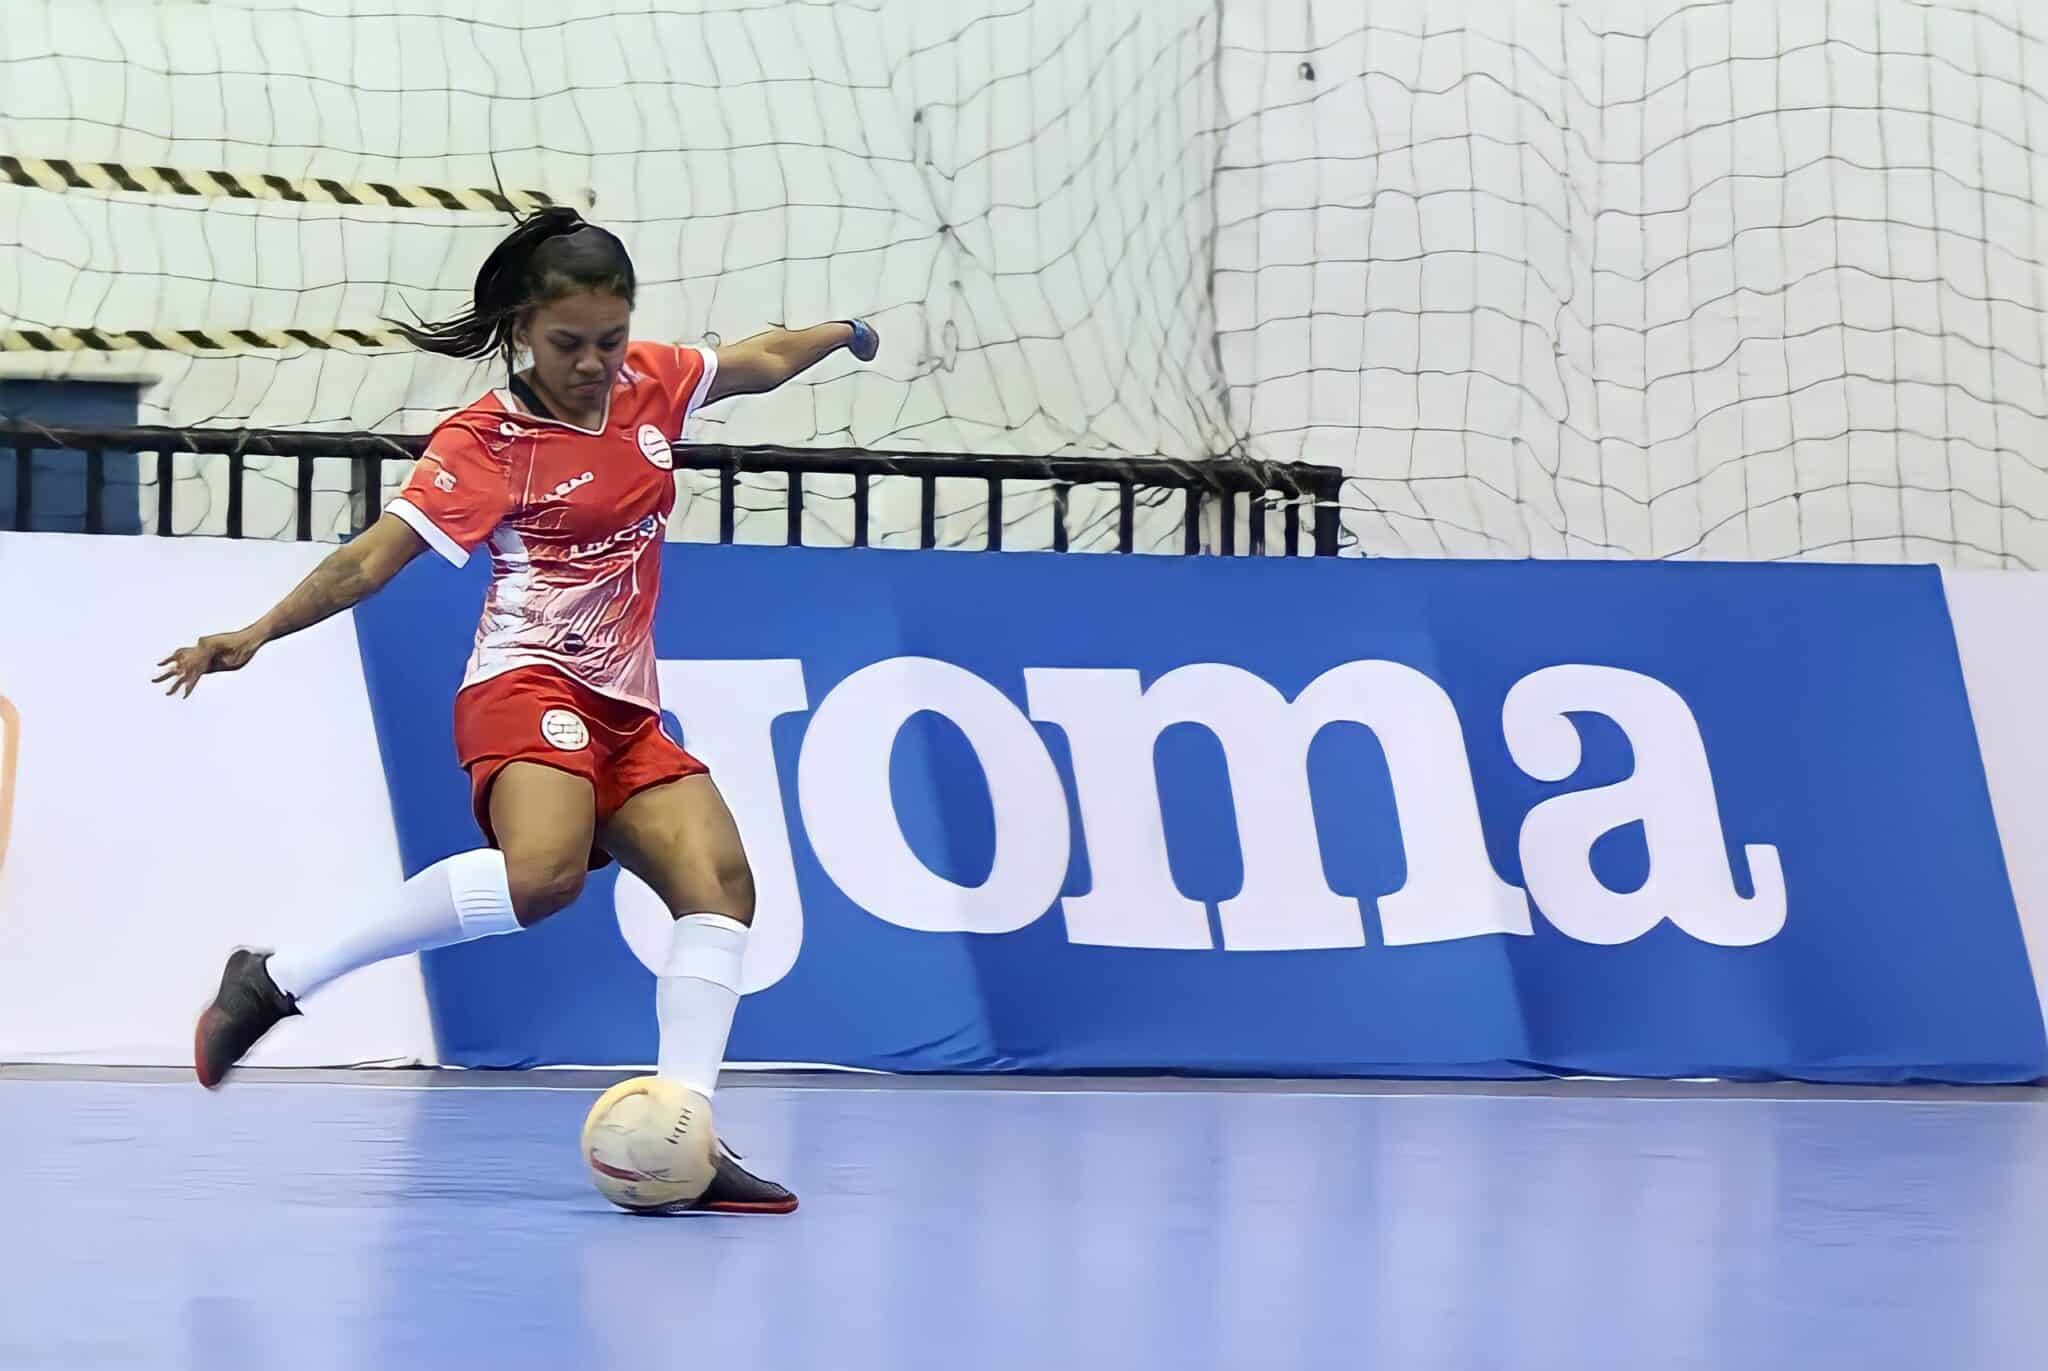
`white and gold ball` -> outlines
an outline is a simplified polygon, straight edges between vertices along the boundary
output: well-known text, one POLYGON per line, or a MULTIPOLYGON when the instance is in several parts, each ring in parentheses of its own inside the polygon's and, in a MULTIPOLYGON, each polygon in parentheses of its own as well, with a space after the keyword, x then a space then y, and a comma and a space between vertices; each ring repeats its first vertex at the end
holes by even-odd
POLYGON ((582 1129, 582 1150, 596 1189, 613 1204, 634 1212, 659 1212, 687 1207, 700 1197, 714 1178, 712 1105, 705 1097, 673 1080, 649 1076, 624 1081, 607 1090, 592 1107, 582 1129))

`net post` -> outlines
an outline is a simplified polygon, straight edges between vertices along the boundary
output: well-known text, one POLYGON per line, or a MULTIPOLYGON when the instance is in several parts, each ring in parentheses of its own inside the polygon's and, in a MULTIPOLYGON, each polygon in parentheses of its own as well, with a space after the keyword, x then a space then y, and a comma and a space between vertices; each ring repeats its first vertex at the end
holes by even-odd
POLYGON ((863 548, 869 546, 870 502, 870 478, 866 471, 855 474, 853 501, 854 517, 853 546, 863 548))
MULTIPOLYGON (((243 537, 244 475, 244 455, 238 450, 228 453, 228 484, 225 533, 227 537, 237 539, 243 537)), ((368 520, 367 515, 363 525, 367 527, 368 520)))
POLYGON ((31 529, 31 504, 33 481, 32 457, 35 449, 25 441, 16 445, 15 502, 15 530, 25 532, 31 529))
POLYGON ((1219 503, 1220 527, 1219 554, 1225 556, 1235 556, 1235 516, 1236 500, 1234 491, 1226 490, 1221 494, 1219 503))
POLYGON ((1265 492, 1261 490, 1252 494, 1248 501, 1249 554, 1253 556, 1264 556, 1266 551, 1265 520, 1267 509, 1265 492))
POLYGON ((719 477, 719 543, 730 544, 734 541, 737 490, 737 472, 731 465, 720 468, 719 477))
POLYGON ((169 448, 158 450, 156 459, 157 497, 157 532, 159 536, 172 536, 174 532, 174 513, 175 455, 169 448))
POLYGON ((1053 525, 1051 545, 1054 552, 1065 552, 1069 550, 1069 538, 1068 515, 1071 486, 1065 483, 1057 483, 1053 491, 1053 525))
POLYGON ((295 536, 298 541, 312 542, 312 492, 314 472, 314 458, 303 455, 296 459, 297 468, 295 494, 295 536))
POLYGON ((1315 556, 1334 556, 1338 553, 1339 509, 1334 497, 1324 498, 1319 493, 1316 504, 1314 527, 1315 556))
POLYGON ((1298 499, 1289 499, 1285 505, 1283 518, 1284 522, 1283 542, 1284 554, 1291 558, 1299 555, 1300 545, 1300 508, 1298 499))
POLYGON ((1003 544, 1003 485, 1000 478, 990 477, 987 482, 988 495, 987 512, 988 533, 987 550, 1001 552, 1003 544))
POLYGON ((801 546, 803 537, 802 520, 804 491, 802 471, 792 470, 787 475, 786 510, 786 546, 801 546))
POLYGON ((1187 487, 1183 526, 1183 554, 1189 556, 1199 555, 1201 551, 1201 531, 1202 491, 1200 487, 1192 484, 1187 487))
POLYGON ((1135 485, 1127 479, 1118 482, 1118 552, 1127 554, 1135 551, 1135 485))
POLYGON ((104 488, 104 450, 96 445, 87 449, 85 455, 85 504, 84 527, 87 534, 104 532, 103 492, 104 488))
POLYGON ((920 524, 919 547, 924 550, 936 547, 936 478, 926 474, 920 478, 920 524))
MULTIPOLYGON (((380 464, 375 457, 359 456, 354 459, 352 472, 351 513, 352 532, 360 533, 369 527, 376 504, 375 498, 381 478, 380 464)), ((231 500, 235 498, 231 489, 231 500)))

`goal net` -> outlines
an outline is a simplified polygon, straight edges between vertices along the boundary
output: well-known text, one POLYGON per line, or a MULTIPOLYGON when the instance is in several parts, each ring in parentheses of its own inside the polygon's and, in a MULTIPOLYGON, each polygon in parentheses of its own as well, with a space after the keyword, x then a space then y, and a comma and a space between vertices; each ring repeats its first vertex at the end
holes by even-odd
MULTIPOLYGON (((0 34, 0 411, 50 404, 55 379, 135 382, 143 423, 416 432, 493 381, 490 370, 405 351, 383 320, 453 312, 511 210, 553 199, 581 205, 628 240, 644 280, 635 329, 648 336, 728 341, 772 324, 866 315, 886 339, 875 367, 835 358, 784 391, 711 410, 694 440, 916 451, 1321 461, 1345 468, 1347 545, 1374 554, 1866 559, 2048 565, 2042 190, 2032 125, 2048 118, 2048 52, 2025 0, 1528 0, 1302 0, 838 0, 718 0, 630 9, 594 0, 16 1, 0 34)), ((180 458, 178 519, 200 530, 219 518, 219 462, 180 458)), ((807 538, 844 539, 846 493, 824 477, 806 487, 807 538)), ((940 542, 980 546, 985 508, 971 489, 945 503, 940 542)), ((738 535, 781 541, 773 479, 760 479, 738 535)), ((910 503, 877 492, 876 542, 913 537, 910 503)), ((280 477, 274 513, 250 490, 247 529, 288 533, 291 498, 280 477)), ((338 465, 318 497, 322 529, 347 526, 347 476, 338 465)), ((1024 547, 1051 494, 1004 502, 1024 547)), ((1179 513, 1157 509, 1142 541, 1179 543, 1179 513)), ((693 497, 676 531, 699 537, 716 512, 693 497)))

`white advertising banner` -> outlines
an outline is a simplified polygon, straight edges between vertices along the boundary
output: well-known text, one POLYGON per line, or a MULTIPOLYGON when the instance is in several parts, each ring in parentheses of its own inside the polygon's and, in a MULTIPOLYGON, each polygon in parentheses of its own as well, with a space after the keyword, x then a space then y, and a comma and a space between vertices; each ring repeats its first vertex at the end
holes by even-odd
POLYGON ((2001 843, 2037 985, 2048 1008, 2048 572, 1944 571, 1944 584, 2001 843))
MULTIPOLYGON (((188 1064, 195 1016, 210 997, 229 950, 315 935, 390 899, 402 873, 351 620, 347 615, 269 647, 241 674, 207 678, 190 700, 169 699, 151 681, 157 660, 203 633, 238 627, 259 615, 331 548, 254 542, 0 533, 0 1061, 188 1064)), ((434 1061, 432 1033, 416 958, 404 958, 347 978, 273 1033, 249 1060, 277 1066, 434 1061)))

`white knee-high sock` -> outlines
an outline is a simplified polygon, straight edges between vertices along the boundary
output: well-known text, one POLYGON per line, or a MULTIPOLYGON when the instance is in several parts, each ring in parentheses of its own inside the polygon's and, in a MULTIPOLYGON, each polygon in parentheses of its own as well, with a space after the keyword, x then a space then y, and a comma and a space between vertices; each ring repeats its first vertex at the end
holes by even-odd
POLYGON ((734 919, 714 913, 695 913, 677 919, 673 927, 669 952, 656 989, 659 1038, 658 1075, 676 1080, 709 1099, 714 1091, 740 995, 741 968, 748 928, 734 919))
POLYGON ((283 949, 271 956, 267 971, 280 990, 300 1000, 348 972, 392 957, 517 930, 503 855, 492 849, 478 849, 452 856, 417 873, 401 886, 393 908, 382 917, 353 928, 327 944, 283 949))

